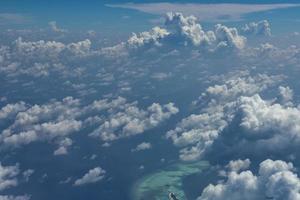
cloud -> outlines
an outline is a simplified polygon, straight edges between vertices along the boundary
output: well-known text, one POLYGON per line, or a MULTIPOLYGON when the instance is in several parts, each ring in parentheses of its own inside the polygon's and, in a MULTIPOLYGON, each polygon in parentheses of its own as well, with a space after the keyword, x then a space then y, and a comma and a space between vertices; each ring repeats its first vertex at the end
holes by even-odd
POLYGON ((245 25, 242 29, 242 33, 252 35, 257 35, 270 36, 271 34, 271 30, 269 22, 267 20, 263 20, 256 23, 257 22, 252 22, 248 24, 245 25))
POLYGON ((179 111, 177 107, 172 103, 161 105, 157 103, 153 103, 145 109, 141 109, 137 106, 138 102, 128 102, 124 97, 119 97, 114 99, 107 98, 96 100, 89 104, 84 104, 78 99, 71 97, 66 97, 60 101, 54 100, 41 105, 28 105, 23 102, 12 104, 8 104, 0 110, 0 116, 3 122, 7 124, 7 128, 3 129, 0 138, 0 143, 3 149, 11 148, 15 148, 30 144, 34 142, 43 142, 56 143, 59 147, 54 151, 54 155, 66 155, 73 142, 71 138, 72 134, 80 131, 84 127, 89 127, 93 130, 90 136, 94 137, 98 137, 105 142, 110 142, 121 138, 134 136, 157 126, 168 119, 179 111))
POLYGON ((232 47, 236 49, 240 49, 244 48, 246 40, 244 37, 239 35, 237 29, 235 28, 229 28, 223 25, 217 24, 215 30, 215 34, 218 42, 219 42, 218 46, 227 46, 232 47))
POLYGON ((36 41, 25 41, 19 36, 18 39, 12 42, 9 46, 4 45, 0 46, 0 73, 4 75, 8 78, 29 76, 38 78, 39 77, 47 77, 54 74, 60 76, 60 77, 69 76, 69 77, 78 74, 78 68, 70 64, 72 62, 81 60, 82 62, 88 57, 96 54, 91 48, 91 41, 88 39, 76 42, 65 44, 61 42, 40 40, 36 41))
POLYGON ((73 143, 72 139, 68 138, 65 138, 59 142, 59 146, 58 149, 55 150, 53 154, 56 155, 64 155, 68 154, 68 149, 73 143))
MULTIPOLYGON (((5 195, 3 194, 5 190, 7 190, 17 186, 19 184, 18 177, 20 174, 19 164, 18 164, 7 166, 2 165, 2 163, 0 163, 0 190, 2 194, 0 194, 0 200, 29 200, 31 196, 25 195, 16 196, 12 195, 5 195)), ((23 175, 26 180, 28 180, 29 176, 34 172, 31 170, 27 170, 23 172, 23 175)))
POLYGON ((172 102, 164 105, 154 103, 148 107, 144 110, 138 108, 136 102, 131 103, 127 103, 125 99, 121 98, 118 98, 109 103, 106 101, 102 101, 94 102, 94 107, 98 109, 110 109, 110 112, 107 118, 103 121, 99 127, 90 134, 90 136, 95 137, 100 137, 100 139, 107 142, 116 140, 121 138, 133 136, 142 133, 147 130, 153 128, 157 126, 164 121, 168 119, 179 111, 172 102))
POLYGON ((201 196, 196 199, 199 200, 234 200, 245 199, 249 200, 256 199, 262 199, 271 198, 277 200, 287 199, 288 200, 296 200, 300 198, 300 192, 299 194, 300 184, 300 180, 295 172, 295 170, 292 163, 288 163, 280 160, 273 161, 273 160, 268 159, 260 163, 258 175, 253 172, 249 170, 240 172, 233 171, 229 171, 225 181, 219 183, 215 185, 211 184, 206 187, 202 192, 201 196))
POLYGON ((58 27, 56 21, 51 21, 47 24, 49 24, 50 28, 53 32, 62 33, 68 32, 67 31, 67 30, 59 28, 58 27))
POLYGON ((181 122, 177 124, 176 128, 167 132, 166 136, 173 141, 173 144, 183 149, 180 150, 180 158, 183 160, 194 160, 203 156, 206 152, 214 143, 214 141, 218 139, 226 127, 228 127, 238 113, 238 100, 248 97, 252 99, 252 96, 276 84, 282 78, 274 76, 268 76, 264 74, 259 74, 254 77, 249 76, 247 74, 236 77, 234 76, 221 85, 209 86, 201 96, 198 101, 193 103, 196 106, 203 107, 199 114, 193 114, 181 120, 181 122))
POLYGON ((0 200, 29 200, 30 198, 31 197, 27 195, 19 196, 5 195, 0 195, 0 200))
POLYGON ((78 179, 74 182, 74 186, 79 186, 87 184, 89 184, 97 182, 101 180, 105 177, 106 171, 104 170, 100 167, 96 167, 88 171, 82 178, 78 179))
POLYGON ((279 95, 278 100, 281 104, 290 105, 292 106, 294 104, 292 103, 293 97, 294 92, 293 91, 290 87, 286 86, 288 87, 279 86, 279 95))
POLYGON ((3 166, 0 162, 0 191, 2 191, 9 188, 14 187, 18 185, 17 175, 18 175, 20 170, 18 165, 10 166, 3 166))
POLYGON ((142 32, 138 34, 134 33, 127 41, 112 47, 103 48, 101 51, 103 55, 110 57, 116 57, 125 56, 142 52, 151 52, 155 49, 170 51, 180 48, 188 50, 197 50, 208 53, 218 51, 219 49, 240 50, 244 48, 246 43, 246 38, 240 35, 239 34, 237 28, 232 28, 219 24, 215 26, 214 30, 207 31, 203 30, 202 26, 199 24, 197 18, 193 16, 185 16, 181 13, 175 13, 171 12, 166 14, 165 19, 164 27, 155 27, 149 31, 142 32))
POLYGON ((185 15, 194 15, 202 21, 222 21, 222 19, 229 20, 240 20, 244 15, 255 12, 262 12, 271 10, 288 8, 293 7, 298 7, 300 4, 208 4, 186 3, 183 4, 179 3, 127 3, 125 4, 106 4, 106 6, 115 8, 119 8, 132 9, 140 11, 147 13, 158 15, 163 15, 168 12, 179 12, 185 15))
POLYGON ((32 22, 32 17, 18 13, 0 13, 0 25, 4 25, 21 24, 26 24, 32 22))
POLYGON ((239 160, 230 161, 226 167, 231 171, 240 172, 238 171, 243 171, 248 169, 251 163, 252 162, 248 159, 243 160, 239 159, 239 160))
MULTIPOLYGON (((16 110, 19 112, 13 112, 14 115, 10 114, 3 120, 8 121, 12 120, 12 124, 7 128, 3 130, 1 135, 0 140, 3 146, 10 147, 17 147, 31 143, 37 141, 50 141, 58 139, 63 138, 72 133, 80 130, 82 126, 82 122, 76 119, 80 114, 80 102, 72 97, 67 97, 60 101, 56 101, 42 105, 26 106, 26 110, 23 106, 21 110, 16 110)), ((3 108, 9 107, 11 105, 7 105, 3 108)), ((20 103, 15 105, 25 105, 20 103)))
POLYGON ((18 103, 12 104, 8 104, 5 106, 1 108, 0 113, 0 119, 3 119, 8 118, 13 115, 17 114, 18 112, 26 110, 26 106, 24 102, 20 102, 18 103))
POLYGON ((141 151, 149 149, 153 148, 152 147, 151 143, 145 142, 143 142, 139 144, 136 146, 137 147, 131 150, 132 152, 141 151))
POLYGON ((30 178, 34 172, 34 170, 33 169, 29 169, 25 171, 22 173, 22 174, 26 182, 28 182, 30 178))
POLYGON ((252 97, 244 97, 240 98, 239 105, 240 110, 242 115, 240 126, 245 129, 247 134, 253 139, 257 140, 259 147, 269 149, 276 152, 280 148, 286 149, 286 148, 299 144, 300 139, 298 133, 300 128, 298 124, 299 124, 300 118, 299 117, 300 111, 298 107, 286 107, 277 103, 273 104, 267 101, 262 100, 259 95, 256 95, 252 97))

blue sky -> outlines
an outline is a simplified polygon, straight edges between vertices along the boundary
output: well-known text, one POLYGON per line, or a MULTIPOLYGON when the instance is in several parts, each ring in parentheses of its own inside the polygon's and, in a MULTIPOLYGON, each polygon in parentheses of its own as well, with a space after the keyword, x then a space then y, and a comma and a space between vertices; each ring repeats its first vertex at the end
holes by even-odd
MULTIPOLYGON (((184 4, 191 3, 201 7, 201 5, 226 3, 243 4, 273 4, 290 4, 299 3, 296 0, 292 1, 231 1, 149 1, 125 1, 120 0, 116 1, 98 1, 94 0, 86 1, 58 1, 37 1, 33 0, 21 1, 14 0, 12 1, 1 1, 0 5, 0 25, 4 28, 41 28, 47 26, 48 22, 52 21, 56 21, 59 26, 69 29, 78 30, 96 30, 105 33, 112 31, 119 31, 127 34, 133 31, 142 31, 152 27, 155 22, 159 22, 163 12, 159 13, 153 12, 145 12, 142 10, 126 6, 129 2, 132 5, 138 5, 143 4, 149 7, 162 2, 174 4, 176 6, 179 2, 184 4)), ((278 28, 283 26, 296 29, 300 18, 300 8, 293 7, 291 8, 287 7, 282 9, 266 9, 261 10, 257 13, 246 12, 241 14, 241 19, 244 21, 254 20, 264 18, 278 23, 278 28)), ((220 20, 218 21, 222 23, 227 23, 232 20, 220 20)), ((202 20, 204 21, 211 22, 210 18, 202 20)), ((183 14, 195 14, 195 9, 193 12, 183 14)), ((199 13, 202 13, 200 8, 199 13)), ((180 5, 176 7, 182 7, 180 5)), ((280 31, 285 31, 278 29, 280 31)))

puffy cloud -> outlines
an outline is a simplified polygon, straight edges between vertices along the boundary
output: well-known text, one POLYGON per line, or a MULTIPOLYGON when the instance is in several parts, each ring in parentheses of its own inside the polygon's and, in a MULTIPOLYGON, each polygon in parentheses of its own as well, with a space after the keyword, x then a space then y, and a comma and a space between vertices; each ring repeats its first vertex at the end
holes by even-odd
POLYGON ((62 29, 58 27, 56 21, 51 21, 48 23, 50 28, 53 32, 62 33, 68 32, 64 29, 62 29))
POLYGON ((249 136, 253 139, 257 140, 258 146, 267 148, 273 151, 277 151, 280 147, 284 149, 293 145, 299 144, 299 133, 300 111, 298 107, 286 107, 281 105, 277 103, 272 104, 271 102, 265 101, 258 95, 255 95, 251 97, 241 97, 238 103, 239 108, 242 116, 240 126, 246 130, 245 134, 249 136))
POLYGON ((96 107, 101 108, 109 106, 110 112, 108 117, 97 129, 93 131, 90 135, 94 137, 100 137, 104 141, 110 141, 139 134, 149 129, 153 128, 157 126, 162 122, 166 120, 178 112, 178 108, 175 107, 173 103, 162 105, 155 103, 151 105, 145 110, 139 109, 136 104, 136 102, 132 103, 126 103, 125 99, 119 98, 109 104, 106 102, 94 102, 96 107))
POLYGON ((218 42, 218 47, 230 47, 236 49, 240 49, 244 48, 246 40, 247 39, 242 36, 241 37, 238 33, 238 30, 235 28, 229 28, 223 25, 217 24, 215 28, 215 32, 216 38, 218 42))
POLYGON ((15 42, 15 46, 14 47, 15 49, 17 54, 23 56, 31 58, 35 57, 43 59, 49 58, 53 58, 58 57, 65 49, 65 51, 69 51, 75 55, 84 55, 84 54, 89 52, 91 45, 91 41, 87 39, 76 43, 62 44, 64 43, 53 41, 46 41, 42 40, 34 42, 28 41, 29 42, 23 41, 23 39, 22 38, 18 38, 15 42))
POLYGON ((143 142, 139 144, 135 147, 137 148, 132 149, 133 152, 137 151, 141 151, 146 150, 152 148, 152 147, 151 143, 145 142, 143 142))
MULTIPOLYGON (((18 177, 20 174, 19 164, 18 164, 7 166, 2 165, 2 163, 0 163, 0 192, 1 190, 2 194, 0 194, 0 200, 29 200, 31 196, 25 195, 16 196, 12 195, 4 195, 3 192, 5 190, 13 188, 11 187, 15 187, 19 184, 18 177)), ((28 180, 29 176, 34 172, 31 170, 27 170, 23 172, 23 177, 24 175, 25 180, 28 180)))
POLYGON ((147 32, 143 32, 137 35, 138 34, 133 33, 133 35, 128 39, 127 44, 129 48, 134 48, 152 46, 159 46, 161 45, 160 40, 162 39, 169 34, 166 30, 159 27, 154 27, 151 31, 147 32))
POLYGON ((247 39, 239 34, 237 28, 231 28, 218 24, 213 31, 204 31, 201 25, 197 22, 197 18, 193 16, 184 16, 180 13, 173 13, 171 12, 166 14, 164 27, 156 27, 149 31, 138 34, 133 33, 133 36, 128 39, 128 41, 115 46, 101 49, 103 54, 109 56, 114 56, 127 55, 138 48, 153 49, 151 48, 169 49, 188 46, 191 49, 197 49, 206 52, 213 52, 222 48, 234 50, 244 48, 247 39))
POLYGON ((293 90, 288 87, 285 87, 281 86, 277 89, 279 89, 279 95, 278 100, 280 103, 288 105, 292 105, 293 103, 292 104, 293 96, 293 90))
POLYGON ((239 171, 248 169, 251 163, 252 162, 248 159, 243 160, 239 159, 240 160, 236 160, 230 161, 226 167, 231 171, 239 172, 239 171))
POLYGON ((9 77, 24 75, 37 77, 48 76, 51 74, 57 74, 61 76, 69 75, 70 76, 76 74, 77 67, 71 66, 73 67, 69 67, 71 62, 81 60, 96 53, 91 48, 91 41, 88 39, 81 41, 73 43, 65 44, 61 42, 40 40, 38 41, 25 41, 20 37, 8 46, 0 46, 0 72, 9 77))
POLYGON ((68 149, 72 144, 73 143, 72 139, 68 138, 64 138, 63 140, 59 142, 59 146, 58 149, 55 150, 53 154, 56 155, 64 155, 68 154, 68 149))
POLYGON ((106 171, 104 170, 100 167, 96 167, 88 171, 82 178, 78 179, 74 182, 74 186, 79 186, 83 185, 97 182, 101 180, 105 177, 106 171))
POLYGON ((20 170, 18 165, 10 166, 3 166, 0 162, 0 191, 13 187, 17 186, 18 184, 17 176, 18 176, 20 170))
POLYGON ((24 102, 21 102, 13 104, 8 104, 5 106, 1 108, 0 113, 0 119, 3 119, 8 118, 18 113, 18 112, 26 110, 26 106, 24 102))
POLYGON ((252 96, 266 89, 274 84, 282 78, 274 76, 269 76, 262 74, 252 77, 246 74, 243 76, 231 78, 221 85, 217 85, 209 87, 206 90, 201 96, 198 101, 193 104, 204 108, 197 114, 193 114, 184 119, 179 123, 177 124, 176 128, 167 132, 166 136, 172 140, 175 145, 181 148, 180 153, 180 158, 183 160, 195 160, 202 156, 213 145, 215 140, 219 139, 221 134, 226 127, 228 127, 234 118, 239 115, 239 107, 237 101, 241 95, 245 98, 248 96, 252 96))
POLYGON ((22 174, 26 182, 30 181, 29 180, 29 179, 34 172, 34 170, 33 169, 29 169, 25 171, 22 173, 22 174))
POLYGON ((14 104, 9 104, 3 107, 0 111, 0 115, 4 123, 8 123, 8 127, 3 130, 0 136, 0 141, 2 148, 9 147, 18 147, 39 141, 42 142, 54 142, 58 144, 58 148, 55 150, 54 155, 62 155, 68 153, 68 149, 72 144, 71 134, 75 133, 81 130, 84 126, 93 128, 94 130, 90 135, 95 137, 99 137, 104 141, 112 141, 120 138, 127 137, 142 133, 146 130, 156 127, 161 123, 169 118, 178 112, 178 108, 172 103, 162 105, 154 103, 144 110, 139 108, 136 102, 129 103, 125 98, 120 97, 113 99, 106 99, 96 100, 90 104, 84 105, 77 99, 71 97, 67 97, 59 101, 53 101, 40 105, 27 105, 22 102, 14 104))
POLYGON ((82 122, 76 119, 80 114, 79 101, 71 97, 67 97, 61 101, 56 101, 43 105, 39 105, 27 106, 26 109, 18 110, 18 112, 15 112, 13 117, 14 121, 9 127, 3 130, 0 139, 2 145, 12 147, 16 147, 28 144, 35 141, 50 141, 54 139, 63 138, 73 132, 79 131, 82 126, 82 122))
POLYGON ((288 200, 296 200, 300 198, 300 180, 294 170, 292 163, 287 163, 283 161, 279 160, 274 161, 269 159, 260 163, 259 170, 258 174, 256 175, 250 170, 239 172, 234 171, 230 171, 227 176, 225 181, 219 183, 215 185, 209 184, 203 191, 200 197, 198 197, 198 200, 227 200, 250 199, 248 200, 256 199, 260 199, 271 198, 277 200, 287 199, 288 200))
POLYGON ((257 22, 252 22, 248 24, 247 24, 242 28, 242 32, 246 34, 260 35, 269 36, 271 35, 271 30, 269 22, 267 20, 263 20, 256 23, 257 22))
POLYGON ((168 31, 170 31, 172 35, 169 36, 172 37, 178 40, 183 40, 179 42, 188 43, 197 46, 204 45, 208 44, 215 40, 215 37, 213 32, 209 32, 207 33, 204 31, 199 23, 197 23, 197 18, 193 16, 189 16, 185 17, 180 13, 167 13, 166 18, 165 25, 168 31))

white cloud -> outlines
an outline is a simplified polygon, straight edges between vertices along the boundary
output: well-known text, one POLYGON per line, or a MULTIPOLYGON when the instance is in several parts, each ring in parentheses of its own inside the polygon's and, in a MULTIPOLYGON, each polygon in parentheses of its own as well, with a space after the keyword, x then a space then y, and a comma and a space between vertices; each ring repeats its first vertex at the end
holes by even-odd
POLYGON ((70 138, 72 134, 78 132, 84 127, 92 127, 94 131, 89 135, 95 137, 99 137, 102 141, 107 142, 126 137, 130 137, 156 127, 160 124, 168 119, 179 111, 177 107, 172 103, 162 105, 154 103, 145 109, 138 108, 138 102, 129 102, 124 98, 120 97, 113 99, 106 99, 96 100, 90 104, 84 105, 77 99, 70 97, 66 97, 60 101, 54 100, 41 105, 27 105, 22 102, 14 104, 9 104, 3 107, 0 111, 0 116, 4 122, 8 123, 7 127, 1 131, 0 142, 3 148, 15 148, 30 144, 34 142, 43 142, 56 143, 59 147, 54 151, 54 155, 65 155, 72 144, 72 139, 70 138))
MULTIPOLYGON (((29 200, 30 198, 30 196, 26 195, 17 196, 11 195, 4 195, 4 191, 12 188, 18 186, 19 183, 18 178, 18 177, 20 174, 19 164, 18 164, 7 166, 2 165, 2 163, 0 163, 0 190, 1 192, 0 196, 0 200, 29 200)), ((33 170, 27 170, 22 173, 25 179, 25 181, 28 181, 29 176, 33 173, 33 170)))
POLYGON ((26 110, 26 106, 24 102, 21 102, 13 104, 8 104, 5 106, 1 108, 0 113, 0 119, 3 119, 8 118, 18 113, 18 112, 26 110))
POLYGON ((80 114, 80 102, 72 97, 67 97, 60 101, 56 101, 42 105, 27 106, 26 109, 18 110, 18 112, 15 112, 13 118, 14 120, 10 126, 2 131, 2 133, 0 137, 0 141, 4 146, 15 147, 28 144, 32 142, 39 141, 51 141, 55 139, 64 138, 68 135, 72 133, 80 130, 82 126, 82 122, 76 119, 80 114))
POLYGON ((147 142, 143 142, 139 144, 135 147, 137 148, 132 149, 133 152, 147 150, 147 149, 151 149, 152 147, 151 143, 147 142))
POLYGON ((175 145, 181 148, 180 153, 180 158, 183 160, 194 160, 202 157, 205 153, 213 144, 215 140, 219 138, 222 132, 239 113, 238 100, 240 96, 245 96, 243 98, 254 95, 264 90, 280 81, 281 77, 272 76, 268 76, 264 74, 259 74, 254 77, 252 77, 246 74, 239 77, 230 78, 223 83, 225 84, 208 87, 195 104, 203 107, 199 114, 193 114, 188 117, 184 118, 181 122, 177 124, 176 128, 167 132, 166 136, 172 140, 175 145))
POLYGON ((122 8, 133 9, 148 13, 159 15, 163 15, 168 12, 179 12, 185 15, 193 15, 197 17, 203 21, 222 21, 222 19, 229 20, 239 20, 243 15, 255 12, 260 12, 278 9, 294 7, 298 7, 300 4, 219 4, 212 4, 182 3, 127 3, 125 4, 107 4, 106 6, 118 8, 122 8))
POLYGON ((163 49, 172 50, 176 49, 179 47, 189 47, 190 50, 197 49, 206 52, 213 52, 220 49, 240 50, 245 48, 246 38, 240 35, 239 34, 237 28, 230 28, 220 24, 216 25, 214 30, 210 31, 205 31, 194 16, 185 16, 181 13, 175 13, 171 12, 166 14, 165 19, 165 23, 163 27, 155 27, 151 30, 137 34, 134 33, 127 41, 112 47, 108 47, 101 50, 103 55, 115 57, 126 56, 131 53, 139 53, 141 49, 146 50, 142 52, 147 52, 157 48, 163 50, 163 49))
POLYGON ((215 32, 216 38, 219 43, 218 42, 218 46, 227 47, 232 47, 235 49, 240 49, 244 48, 246 40, 247 39, 243 37, 238 34, 238 30, 235 28, 229 28, 223 25, 217 24, 215 30, 215 32))
POLYGON ((240 172, 238 171, 243 171, 248 169, 251 163, 252 162, 248 159, 243 160, 239 159, 240 160, 234 160, 229 162, 229 163, 226 167, 231 171, 240 172))
POLYGON ((33 169, 29 169, 25 171, 22 173, 22 174, 26 182, 28 182, 30 178, 34 172, 34 170, 33 169))
POLYGON ((300 197, 300 180, 294 170, 292 163, 287 163, 283 161, 279 160, 274 161, 269 159, 260 163, 259 171, 257 175, 256 175, 250 170, 240 172, 232 171, 229 172, 226 180, 215 185, 211 184, 206 187, 203 191, 200 197, 196 200, 232 200, 247 199, 245 200, 260 199, 271 198, 276 200, 280 200, 284 199, 289 200, 298 200, 300 197))
POLYGON ((262 100, 259 95, 255 95, 252 97, 241 97, 238 104, 242 115, 241 121, 240 125, 246 130, 246 134, 253 139, 257 140, 257 145, 262 148, 267 148, 271 150, 276 152, 280 148, 286 149, 292 145, 298 145, 300 141, 299 133, 300 127, 299 125, 300 121, 300 111, 298 107, 286 107, 276 103, 273 104, 270 102, 262 100))
POLYGON ((59 142, 59 146, 58 149, 55 150, 53 154, 56 155, 64 155, 68 154, 68 149, 72 144, 73 143, 72 139, 68 138, 65 138, 59 142))
POLYGON ((18 184, 17 176, 18 176, 20 169, 19 171, 19 166, 17 164, 13 166, 3 166, 0 162, 0 191, 2 191, 9 188, 17 186, 18 184))
POLYGON ((102 141, 107 141, 107 142, 122 138, 131 136, 142 133, 147 130, 153 128, 157 126, 164 121, 170 118, 170 117, 178 112, 178 108, 175 107, 173 103, 162 105, 155 103, 151 105, 145 110, 139 109, 137 106, 137 102, 131 103, 127 103, 125 99, 119 98, 109 103, 105 101, 98 102, 94 102, 94 107, 100 109, 104 108, 109 108, 109 116, 101 124, 97 129, 93 131, 90 135, 94 137, 100 137, 102 141))
POLYGON ((50 28, 53 32, 62 33, 68 32, 67 31, 67 30, 59 28, 57 25, 56 21, 51 21, 47 24, 49 24, 50 28))
POLYGON ((97 182, 101 180, 105 177, 106 171, 104 170, 100 167, 96 167, 88 171, 82 178, 78 179, 74 182, 74 186, 79 186, 83 185, 97 182))
POLYGON ((252 22, 248 24, 247 24, 242 28, 242 32, 246 34, 259 35, 270 36, 271 34, 271 30, 269 22, 267 20, 263 20, 256 23, 257 22, 252 22))
POLYGON ((167 13, 165 23, 165 25, 168 31, 172 33, 172 37, 176 39, 183 40, 178 42, 185 42, 197 46, 210 44, 211 42, 215 40, 215 37, 213 32, 207 32, 207 33, 204 31, 199 23, 197 23, 197 18, 193 16, 189 16, 185 17, 180 13, 167 13))
POLYGON ((33 19, 30 16, 19 13, 0 13, 0 25, 4 25, 19 24, 26 24, 32 22, 33 19))
POLYGON ((293 99, 293 90, 289 87, 287 87, 279 86, 279 94, 278 101, 283 104, 288 105, 293 105, 292 101, 293 99))

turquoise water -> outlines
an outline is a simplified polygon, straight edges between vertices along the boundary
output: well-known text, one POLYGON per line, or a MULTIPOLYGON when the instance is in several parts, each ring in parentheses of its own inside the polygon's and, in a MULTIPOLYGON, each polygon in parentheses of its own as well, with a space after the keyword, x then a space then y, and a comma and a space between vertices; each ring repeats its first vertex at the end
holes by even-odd
POLYGON ((145 176, 136 182, 133 188, 132 195, 132 200, 168 200, 168 191, 175 193, 177 197, 181 200, 185 200, 187 199, 183 189, 183 179, 189 175, 198 174, 202 172, 202 170, 206 169, 211 165, 206 161, 198 161, 200 162, 188 163, 179 163, 173 164, 163 169, 151 174, 145 176))

